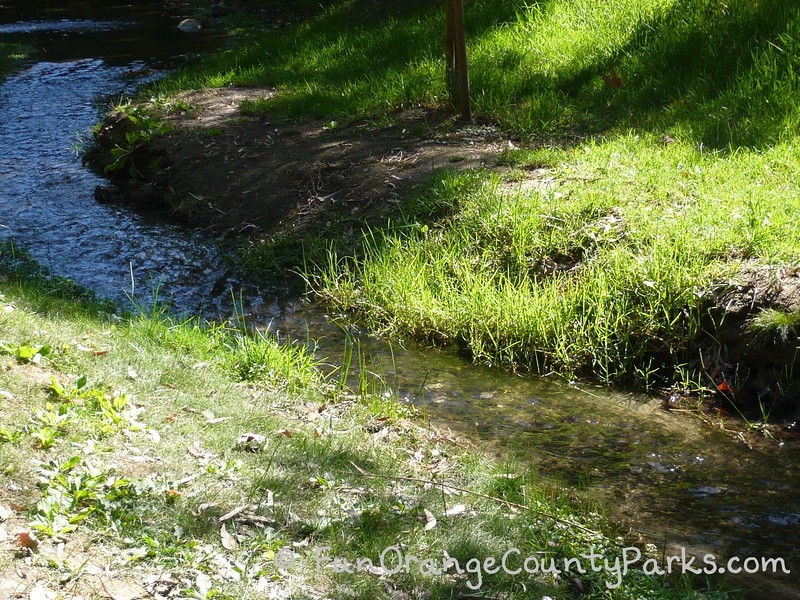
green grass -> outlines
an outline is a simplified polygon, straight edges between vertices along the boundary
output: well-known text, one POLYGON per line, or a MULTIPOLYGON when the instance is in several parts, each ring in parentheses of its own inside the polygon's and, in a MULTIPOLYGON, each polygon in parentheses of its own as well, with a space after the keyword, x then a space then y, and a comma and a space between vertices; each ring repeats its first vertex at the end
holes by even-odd
POLYGON ((753 320, 750 325, 750 333, 757 338, 778 338, 784 342, 791 339, 797 338, 800 331, 800 313, 796 312, 788 312, 775 309, 768 309, 758 314, 753 320))
MULTIPOLYGON (((592 141, 561 153, 561 163, 545 172, 553 186, 524 192, 525 181, 489 173, 452 174, 434 179, 433 187, 418 194, 448 205, 448 214, 428 222, 405 221, 396 227, 366 235, 361 259, 333 254, 318 283, 319 291, 344 308, 357 308, 379 325, 386 324, 395 332, 460 346, 480 360, 534 369, 594 375, 608 381, 634 377, 642 384, 663 383, 651 369, 679 368, 698 356, 693 344, 705 322, 711 284, 731 277, 741 261, 756 260, 771 265, 797 261, 800 237, 792 223, 800 207, 800 191, 796 178, 800 163, 792 145, 783 143, 763 152, 741 151, 721 156, 682 142, 665 144, 655 137, 631 134, 604 141, 592 141)), ((526 165, 524 153, 503 157, 526 165)), ((541 165, 541 151, 531 152, 532 163, 541 165)))
MULTIPOLYGON (((610 556, 619 552, 616 530, 601 513, 519 464, 497 462, 476 451, 458 447, 448 435, 416 425, 407 418, 411 410, 384 389, 375 397, 363 381, 357 394, 321 374, 302 345, 279 345, 267 335, 252 335, 230 325, 175 320, 155 309, 146 314, 119 314, 112 305, 76 296, 77 288, 48 277, 22 252, 7 243, 0 248, 0 491, 0 527, 14 535, 0 544, 0 570, 13 581, 18 563, 42 586, 85 594, 111 584, 103 570, 113 569, 113 583, 133 587, 151 584, 195 598, 263 598, 266 593, 344 598, 393 597, 399 592, 418 598, 451 598, 470 591, 478 576, 430 575, 416 571, 380 576, 316 568, 318 552, 351 560, 366 556, 376 560, 386 546, 402 544, 406 554, 439 560, 445 553, 464 564, 517 547, 525 555, 543 551, 556 560, 577 556, 592 546, 610 556), (295 563, 288 570, 280 566, 288 556, 295 563), (66 544, 66 554, 55 551, 58 543, 66 544)), ((732 597, 680 579, 668 581, 632 570, 615 591, 605 587, 616 577, 590 573, 582 576, 583 598, 723 599, 732 597)), ((511 598, 578 597, 568 582, 543 576, 495 576, 484 576, 482 592, 511 598)))
MULTIPOLYGON (((800 91, 800 10, 793 1, 709 0, 557 0, 523 3, 506 0, 475 0, 466 6, 472 90, 476 114, 497 124, 532 148, 507 151, 497 159, 506 173, 435 174, 429 186, 404 201, 401 214, 385 227, 371 227, 354 253, 333 242, 331 260, 307 271, 318 292, 342 308, 357 308, 373 323, 395 332, 463 348, 479 360, 508 366, 595 376, 605 381, 634 380, 646 387, 688 378, 687 367, 698 360, 697 338, 704 328, 712 337, 719 318, 707 313, 712 287, 730 279, 743 259, 769 265, 796 265, 800 246, 792 220, 798 209, 796 146, 800 114, 796 100, 800 91), (546 168, 550 187, 530 184, 546 168)), ((246 106, 249 112, 334 119, 381 118, 407 106, 445 107, 442 3, 340 1, 296 27, 270 32, 251 31, 224 51, 157 84, 165 95, 182 88, 234 84, 276 86, 278 95, 246 106)), ((289 242, 273 249, 281 265, 296 246, 289 242)), ((796 337, 796 328, 777 324, 778 333, 796 337)), ((257 264, 269 251, 249 255, 257 264)))
MULTIPOLYGON (((466 7, 472 89, 476 111, 521 134, 538 138, 593 134, 632 127, 659 133, 672 132, 712 147, 759 146, 794 135, 798 126, 797 77, 800 13, 792 0, 774 2, 679 0, 622 1, 558 0, 525 4, 508 0, 477 0, 466 7), (623 84, 618 88, 603 83, 614 67, 623 84)), ((250 30, 224 51, 156 85, 163 91, 232 84, 277 86, 279 95, 249 108, 298 116, 351 117, 383 115, 400 107, 419 104, 445 106, 443 39, 443 10, 440 4, 418 1, 395 3, 345 0, 328 3, 320 14, 294 27, 273 31, 250 30)))

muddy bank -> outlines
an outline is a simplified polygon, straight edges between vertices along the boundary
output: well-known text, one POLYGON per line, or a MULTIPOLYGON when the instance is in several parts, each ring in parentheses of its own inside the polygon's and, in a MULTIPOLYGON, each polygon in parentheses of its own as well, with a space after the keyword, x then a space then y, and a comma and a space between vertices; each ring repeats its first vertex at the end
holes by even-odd
MULTIPOLYGON (((155 114, 169 126, 147 141, 131 133, 137 128, 123 113, 111 113, 95 134, 95 146, 86 159, 97 170, 104 171, 124 154, 124 165, 109 172, 115 185, 97 189, 96 198, 103 202, 123 202, 166 211, 193 227, 220 236, 255 242, 277 236, 297 239, 325 222, 340 236, 352 236, 366 223, 382 225, 387 217, 402 209, 412 190, 438 169, 499 168, 497 154, 514 143, 491 125, 463 125, 444 114, 420 108, 395 114, 390 124, 282 121, 242 114, 241 103, 273 96, 274 89, 225 88, 185 93, 174 101, 172 110, 145 107, 149 114, 155 114)), ((789 418, 796 415, 800 394, 796 366, 799 328, 791 319, 800 312, 800 269, 772 267, 745 261, 730 280, 721 280, 703 293, 705 324, 697 339, 684 341, 691 350, 689 365, 709 402, 757 418, 762 418, 764 405, 789 418)), ((670 356, 664 356, 664 364, 670 366, 670 356)))
MULTIPOLYGON (((435 171, 444 168, 471 168, 493 165, 497 151, 509 142, 492 126, 456 125, 449 116, 423 109, 410 110, 394 115, 391 124, 382 126, 364 121, 345 125, 334 122, 304 122, 276 121, 242 114, 239 103, 271 96, 273 89, 222 88, 182 94, 175 103, 179 110, 155 111, 169 124, 170 132, 148 141, 137 139, 121 167, 108 172, 117 188, 98 191, 100 201, 124 201, 143 206, 167 209, 191 226, 224 235, 245 235, 251 238, 280 231, 298 232, 311 223, 342 217, 355 223, 388 214, 397 207, 405 193, 435 171)), ((118 158, 112 155, 113 148, 130 148, 126 137, 136 126, 120 112, 108 115, 95 135, 96 146, 87 155, 88 164, 104 172, 118 158)))
POLYGON ((765 417, 761 413, 765 410, 796 417, 800 408, 800 325, 797 317, 800 313, 800 268, 795 266, 767 266, 754 261, 745 261, 730 281, 719 283, 712 294, 701 345, 700 357, 695 367, 706 373, 710 385, 721 398, 750 413, 754 418, 765 417))

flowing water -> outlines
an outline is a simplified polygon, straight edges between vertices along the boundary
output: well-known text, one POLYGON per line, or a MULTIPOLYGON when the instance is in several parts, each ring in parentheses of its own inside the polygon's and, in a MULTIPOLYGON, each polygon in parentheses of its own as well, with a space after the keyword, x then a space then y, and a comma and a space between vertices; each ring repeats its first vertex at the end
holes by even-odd
MULTIPOLYGON (((489 447, 511 452, 520 464, 528 464, 607 502, 613 512, 670 554, 683 546, 696 555, 783 557, 791 569, 800 569, 800 446, 794 438, 760 443, 753 449, 689 416, 664 413, 659 402, 581 385, 504 374, 488 368, 472 366, 447 352, 390 346, 384 341, 357 331, 362 350, 370 359, 371 369, 402 396, 417 404, 437 427, 450 427, 489 447)), ((154 285, 182 311, 224 312, 231 291, 242 287, 217 244, 154 215, 95 203, 92 190, 103 180, 83 167, 72 146, 89 130, 110 98, 220 43, 214 31, 182 35, 162 13, 160 4, 66 3, 70 10, 49 8, 52 3, 26 2, 23 9, 0 5, 0 41, 20 41, 38 48, 37 60, 0 85, 0 238, 14 238, 46 266, 106 296, 123 301, 132 294, 147 300, 154 285)), ((246 288, 252 314, 283 336, 312 338, 319 354, 334 359, 344 354, 344 337, 319 308, 301 300, 282 300, 253 288, 246 288)), ((794 598, 793 576, 762 575, 729 577, 731 585, 751 588, 751 598, 794 598)))
POLYGON ((104 180, 82 166, 78 148, 110 100, 192 55, 216 46, 220 38, 213 33, 183 34, 156 10, 104 5, 98 20, 71 19, 60 11, 43 10, 28 12, 28 20, 19 21, 20 14, 0 13, 0 32, 2 39, 20 41, 37 49, 38 61, 0 86, 0 215, 0 237, 12 237, 57 274, 67 274, 81 284, 120 301, 133 294, 141 302, 149 301, 157 287, 162 298, 170 298, 183 310, 213 309, 226 299, 236 283, 218 248, 192 233, 153 214, 137 214, 123 207, 97 204, 92 190, 104 180))

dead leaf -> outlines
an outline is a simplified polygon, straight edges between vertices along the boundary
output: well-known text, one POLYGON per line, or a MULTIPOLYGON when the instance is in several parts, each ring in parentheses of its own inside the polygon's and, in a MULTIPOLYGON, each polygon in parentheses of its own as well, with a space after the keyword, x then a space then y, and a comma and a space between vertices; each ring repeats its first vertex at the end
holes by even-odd
POLYGON ((462 504, 456 504, 446 511, 445 514, 447 516, 454 516, 462 513, 466 510, 466 506, 462 504))
POLYGON ((280 435, 285 436, 283 437, 291 438, 293 437, 293 433, 289 430, 287 429, 283 429, 279 431, 280 435))
POLYGON ((240 514, 250 507, 248 505, 242 505, 232 510, 219 518, 219 522, 223 523, 231 519, 240 514))
POLYGON ((16 535, 18 545, 25 549, 32 550, 36 550, 38 547, 40 542, 39 541, 34 534, 27 532, 21 532, 16 535))
POLYGON ((29 592, 29 600, 56 600, 57 596, 55 592, 39 584, 38 584, 29 592))
POLYGON ((203 503, 198 506, 198 511, 197 509, 198 514, 215 507, 219 505, 218 504, 214 502, 206 502, 208 503, 203 503))
POLYGON ((14 400, 16 398, 11 393, 5 390, 0 390, 0 399, 14 400))
POLYGON ((231 417, 218 417, 213 419, 209 419, 205 422, 208 424, 215 424, 219 423, 224 422, 231 419, 231 417))
POLYGON ((240 435, 236 442, 236 448, 242 450, 257 452, 262 450, 266 442, 265 436, 253 433, 245 433, 240 435))
POLYGON ((194 369, 201 369, 210 366, 210 363, 206 362, 198 362, 191 367, 194 369))
POLYGON ((210 577, 204 573, 199 573, 195 580, 195 586, 196 590, 201 598, 207 598, 209 593, 212 589, 213 583, 210 577))
POLYGON ((196 473, 174 481, 173 483, 176 488, 183 486, 191 482, 200 477, 203 473, 196 473))
POLYGON ((427 509, 423 509, 425 514, 426 522, 424 529, 426 531, 433 529, 437 524, 437 520, 435 516, 427 509))
POLYGON ((256 584, 256 591, 262 593, 267 592, 274 584, 273 579, 266 577, 259 577, 256 584))
POLYGON ((135 380, 139 378, 139 376, 137 372, 134 368, 130 367, 129 367, 127 371, 127 377, 133 380, 135 380))
POLYGON ((139 584, 133 581, 121 579, 102 581, 103 588, 108 596, 113 600, 133 600, 146 598, 148 594, 147 590, 139 584))
POLYGON ((202 449, 200 441, 195 441, 192 445, 187 448, 188 453, 194 457, 199 458, 204 458, 209 454, 203 449, 202 449))
POLYGON ((230 551, 234 550, 238 547, 238 543, 234 536, 227 531, 225 523, 223 523, 220 530, 220 534, 222 546, 226 549, 230 551))
POLYGON ((176 412, 171 414, 166 417, 165 416, 165 421, 170 423, 175 421, 179 415, 180 414, 176 412))
POLYGON ((388 436, 391 430, 387 427, 385 427, 372 434, 372 438, 376 441, 379 441, 388 436))
POLYGON ((16 512, 24 512, 27 510, 25 506, 14 502, 11 502, 9 505, 12 510, 16 512))
POLYGON ((259 506, 269 508, 274 506, 274 493, 270 490, 266 490, 265 498, 260 502, 259 506))
POLYGON ((603 79, 607 86, 612 88, 617 89, 621 88, 623 84, 622 80, 617 73, 615 67, 612 66, 609 75, 602 75, 602 79, 603 79))
POLYGON ((11 517, 12 513, 11 509, 1 504, 0 505, 0 523, 1 523, 7 520, 11 517))
POLYGON ((208 410, 204 410, 200 413, 208 420, 212 420, 216 418, 215 414, 212 411, 208 410))

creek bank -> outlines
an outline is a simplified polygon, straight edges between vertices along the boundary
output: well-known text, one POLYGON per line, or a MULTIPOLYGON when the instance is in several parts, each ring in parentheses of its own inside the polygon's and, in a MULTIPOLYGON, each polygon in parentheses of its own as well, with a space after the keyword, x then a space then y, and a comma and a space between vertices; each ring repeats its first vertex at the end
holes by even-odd
POLYGON ((166 208, 191 226, 226 236, 243 234, 251 238, 283 231, 298 234, 314 222, 346 219, 351 228, 359 222, 385 216, 399 206, 407 192, 437 170, 448 168, 476 168, 492 164, 497 151, 509 142, 491 125, 457 127, 447 116, 427 109, 408 110, 393 116, 392 124, 381 126, 368 122, 351 123, 275 121, 241 113, 240 102, 273 96, 274 89, 226 88, 180 94, 174 102, 181 109, 159 113, 170 126, 170 132, 149 140, 138 140, 132 149, 126 138, 136 126, 120 111, 110 113, 94 133, 94 146, 86 155, 86 163, 102 173, 118 158, 111 153, 116 148, 130 148, 122 166, 109 174, 121 191, 114 199, 166 208), (154 189, 161 197, 161 202, 150 201, 154 189))
MULTIPOLYGON (((55 597, 65 589, 62 561, 73 570, 68 592, 90 597, 103 588, 110 597, 428 598, 419 591, 432 587, 439 597, 462 597, 472 593, 462 572, 350 570, 332 577, 333 569, 321 569, 317 549, 329 547, 351 565, 361 557, 378 557, 389 544, 401 545, 407 556, 454 557, 461 563, 502 555, 510 546, 534 557, 545 547, 557 560, 577 558, 589 548, 617 557, 622 539, 657 561, 655 547, 621 531, 575 495, 548 482, 519 463, 495 460, 452 432, 414 423, 414 411, 397 396, 337 389, 318 372, 305 348, 264 336, 251 337, 234 327, 204 327, 199 320, 178 320, 156 313, 112 317, 99 305, 45 277, 30 277, 41 268, 19 251, 8 265, 8 245, 0 247, 0 331, 0 458, 10 467, 0 472, 0 533, 0 587, 3 597, 26 597, 32 587, 43 597, 55 597), (150 541, 147 547, 132 547, 132 540, 150 541), (289 567, 279 560, 291 551, 289 567), (44 424, 59 416, 56 427, 44 424)), ((679 576, 668 582, 633 569, 620 576, 621 589, 631 597, 734 599, 738 597, 679 576)), ((552 597, 601 599, 614 575, 583 570, 575 578, 526 573, 524 584, 552 597)), ((483 591, 497 597, 521 597, 516 578, 486 573, 483 591)))
POLYGON ((707 337, 701 357, 703 371, 708 373, 718 393, 738 406, 748 409, 762 410, 762 405, 782 414, 796 417, 800 408, 800 385, 797 366, 800 359, 800 323, 797 318, 800 313, 800 266, 770 266, 751 260, 743 263, 732 281, 719 284, 712 296, 713 302, 708 311, 707 327, 715 334, 707 337))
MULTIPOLYGON (((122 201, 141 207, 170 211, 174 217, 200 230, 256 245, 275 238, 299 240, 325 223, 327 236, 345 238, 350 251, 357 252, 359 233, 365 224, 382 227, 391 215, 401 214, 414 190, 430 175, 444 169, 489 169, 504 172, 500 152, 515 143, 490 124, 461 126, 439 112, 421 108, 396 113, 388 126, 361 121, 343 125, 335 122, 278 120, 243 113, 240 105, 274 96, 276 90, 230 87, 183 93, 174 98, 172 111, 144 106, 169 124, 169 132, 139 143, 127 153, 125 167, 113 171, 115 189, 100 188, 96 194, 99 201, 122 201)), ((772 326, 763 321, 767 314, 783 315, 790 320, 800 312, 800 269, 771 267, 749 260, 731 280, 719 280, 703 293, 704 328, 697 338, 684 340, 694 351, 687 368, 700 376, 700 387, 714 405, 733 404, 736 412, 763 418, 763 407, 777 408, 773 415, 795 416, 800 402, 796 369, 799 326, 792 323, 772 326)), ((113 111, 96 131, 94 148, 87 154, 87 163, 102 171, 116 159, 110 151, 125 145, 132 123, 121 113, 113 111)), ((301 244, 294 249, 294 268, 303 263, 301 244)), ((532 175, 546 182, 549 170, 539 169, 532 175)))

